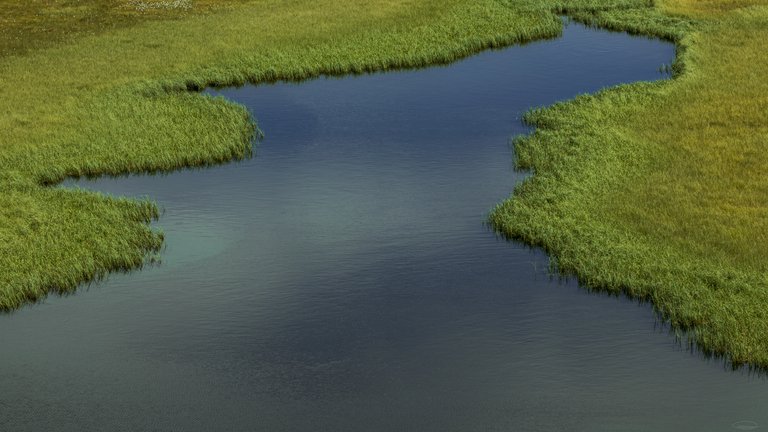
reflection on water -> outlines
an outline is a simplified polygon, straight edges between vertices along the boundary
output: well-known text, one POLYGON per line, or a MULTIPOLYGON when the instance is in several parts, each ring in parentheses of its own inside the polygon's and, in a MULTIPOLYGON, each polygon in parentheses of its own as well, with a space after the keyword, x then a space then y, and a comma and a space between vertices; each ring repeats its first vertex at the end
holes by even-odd
POLYGON ((168 239, 161 266, 113 278, 69 298, 55 298, 0 319, 1 430, 175 430, 358 431, 362 430, 723 431, 745 422, 768 423, 763 410, 768 390, 764 379, 723 371, 720 365, 680 351, 672 338, 656 330, 651 309, 619 298, 587 294, 574 283, 551 280, 543 253, 497 239, 483 224, 487 213, 523 176, 513 171, 508 137, 526 131, 518 120, 524 110, 622 82, 660 78, 658 67, 673 57, 672 45, 570 25, 561 39, 482 54, 450 66, 425 70, 227 90, 220 93, 249 106, 267 135, 255 159, 242 163, 161 177, 139 177, 83 182, 79 185, 118 194, 153 196, 167 211, 159 223, 168 239))

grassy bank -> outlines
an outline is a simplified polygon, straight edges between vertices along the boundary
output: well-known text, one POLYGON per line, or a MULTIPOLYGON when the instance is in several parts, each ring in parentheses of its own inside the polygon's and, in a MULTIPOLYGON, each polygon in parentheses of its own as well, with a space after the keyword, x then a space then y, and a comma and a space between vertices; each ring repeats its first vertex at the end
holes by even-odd
MULTIPOLYGON (((737 10, 741 3, 711 2, 706 9, 703 2, 674 1, 661 6, 668 13, 683 13, 700 21, 692 31, 671 32, 679 35, 684 73, 671 83, 630 85, 531 112, 526 120, 539 128, 534 134, 516 141, 519 166, 533 170, 535 175, 517 189, 515 196, 498 207, 491 216, 494 223, 508 235, 543 247, 555 256, 558 269, 575 274, 589 287, 627 294, 653 303, 658 312, 677 329, 688 330, 689 341, 710 353, 727 356, 734 364, 749 363, 768 367, 768 262, 764 250, 768 240, 768 155, 768 60, 763 43, 768 39, 768 7, 753 7, 737 10)), ((650 33, 663 34, 676 26, 663 25, 660 32, 641 17, 624 21, 611 18, 613 25, 629 25, 650 33)), ((601 12, 580 17, 586 20, 602 18, 601 12)))
POLYGON ((708 350, 732 355, 734 359, 768 366, 768 319, 760 306, 768 305, 766 271, 758 249, 766 234, 766 184, 759 177, 766 160, 760 151, 766 136, 765 60, 759 50, 766 33, 766 9, 741 2, 692 2, 668 0, 654 8, 645 0, 587 0, 560 2, 545 0, 364 0, 344 2, 325 0, 233 0, 225 1, 160 2, 34 1, 0 7, 0 192, 0 308, 10 310, 54 292, 66 292, 109 271, 139 267, 161 247, 163 237, 146 223, 157 216, 156 206, 79 191, 66 191, 45 187, 66 177, 160 171, 212 164, 247 157, 256 128, 244 107, 189 91, 205 87, 390 69, 450 61, 484 48, 559 35, 561 24, 555 13, 565 12, 598 25, 667 37, 685 46, 684 73, 672 83, 631 85, 531 113, 528 121, 540 127, 533 136, 518 141, 519 163, 536 174, 491 215, 501 231, 552 251, 561 269, 576 273, 592 287, 625 292, 650 301, 678 328, 694 329, 694 340, 708 350))
POLYGON ((219 163, 249 156, 255 125, 244 107, 189 91, 210 85, 308 78, 323 73, 341 74, 445 62, 487 47, 558 35, 560 23, 551 13, 512 10, 490 0, 467 3, 460 1, 375 0, 350 2, 261 0, 203 4, 195 1, 182 8, 157 7, 139 11, 134 2, 114 2, 108 7, 102 2, 35 2, 11 7, 13 22, 4 27, 0 65, 0 249, 0 308, 10 310, 52 292, 67 292, 112 270, 137 268, 162 245, 162 236, 146 224, 158 214, 155 205, 45 187, 68 177, 160 171, 219 163))

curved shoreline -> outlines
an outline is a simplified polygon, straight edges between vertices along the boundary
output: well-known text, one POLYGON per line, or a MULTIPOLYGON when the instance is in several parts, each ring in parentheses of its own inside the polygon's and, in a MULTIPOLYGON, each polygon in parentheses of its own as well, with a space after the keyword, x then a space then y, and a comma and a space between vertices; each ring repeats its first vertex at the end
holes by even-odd
MULTIPOLYGON (((759 148, 759 114, 745 91, 719 103, 697 102, 699 95, 690 91, 717 93, 731 78, 749 88, 748 68, 736 62, 723 64, 716 46, 730 43, 722 34, 743 32, 741 51, 757 50, 754 33, 767 33, 765 8, 736 12, 716 23, 708 22, 677 43, 681 49, 675 69, 677 79, 668 85, 638 84, 623 86, 530 112, 525 120, 538 129, 532 134, 515 141, 519 167, 535 170, 535 174, 491 214, 492 223, 505 235, 545 249, 552 257, 557 271, 576 275, 583 285, 594 290, 625 295, 653 305, 660 318, 687 338, 687 345, 708 355, 725 359, 734 369, 746 364, 759 370, 768 366, 768 342, 765 338, 768 322, 763 305, 768 304, 765 262, 749 236, 760 239, 766 207, 759 207, 761 187, 739 190, 734 185, 742 183, 735 170, 725 168, 742 158, 737 139, 759 148), (722 122, 722 138, 713 129, 704 136, 696 131, 722 111, 728 111, 734 129, 722 122), (701 158, 707 158, 713 167, 705 175, 701 158), (710 83, 704 92, 699 82, 710 83), (690 193, 675 192, 690 187, 690 193), (723 209, 721 201, 732 201, 723 209), (727 67, 731 73, 717 71, 727 67)), ((760 180, 752 169, 746 175, 756 187, 760 180)))
MULTIPOLYGON (((154 204, 104 197, 93 193, 44 187, 71 177, 89 177, 145 172, 167 172, 183 168, 210 166, 248 157, 256 128, 246 108, 231 102, 189 92, 197 88, 283 80, 299 80, 322 75, 337 75, 426 66, 433 63, 446 63, 489 48, 557 35, 561 28, 557 17, 525 37, 521 32, 499 31, 514 13, 492 1, 470 5, 475 15, 486 16, 490 10, 510 14, 468 30, 462 12, 467 12, 460 1, 422 25, 342 41, 315 41, 311 49, 289 40, 283 50, 278 47, 240 63, 243 55, 235 45, 229 68, 217 69, 223 63, 194 59, 197 66, 172 65, 179 71, 149 79, 143 78, 89 95, 80 92, 52 105, 54 109, 93 114, 82 123, 66 125, 75 129, 62 146, 37 145, 34 152, 0 153, 0 167, 14 167, 3 171, 2 186, 9 201, 33 200, 32 209, 37 219, 24 224, 27 214, 18 214, 6 224, 19 227, 25 234, 9 240, 7 256, 21 258, 7 263, 0 282, 0 309, 9 311, 44 298, 50 292, 60 293, 73 292, 80 284, 102 277, 111 271, 124 271, 141 267, 162 245, 162 234, 150 229, 147 223, 158 216, 154 204), (177 125, 177 118, 194 117, 194 124, 177 125), (379 51, 373 57, 367 52, 373 47, 379 51), (67 256, 50 257, 50 250, 67 256), (410 47, 413 52, 402 54, 402 47, 410 47), (87 234, 86 246, 77 238, 87 234), (274 67, 275 58, 286 66, 274 67), (89 143, 73 147, 70 142, 89 143), (81 218, 77 226, 67 223, 81 218)), ((57 59, 75 66, 66 68, 74 79, 89 74, 91 62, 79 63, 78 55, 83 52, 95 53, 141 35, 151 40, 191 37, 212 22, 251 22, 233 12, 218 15, 194 16, 179 22, 150 22, 142 26, 85 39, 71 45, 48 49, 15 59, 23 70, 45 70, 34 64, 57 59)), ((370 17, 351 19, 341 6, 335 6, 340 31, 359 32, 360 22, 370 17)), ((276 16, 274 26, 283 29, 288 21, 298 30, 303 22, 296 22, 291 10, 276 16)), ((110 63, 116 62, 122 54, 109 51, 104 54, 110 63)), ((107 70, 108 76, 125 82, 122 71, 107 70)), ((9 76, 25 77, 6 65, 9 76)), ((439 2, 431 2, 423 7, 435 9, 439 2)), ((310 15, 303 20, 312 22, 320 17, 310 15)), ((176 52, 176 46, 167 46, 163 51, 176 52)), ((166 63, 162 56, 154 60, 160 64, 166 63)), ((204 49, 208 56, 221 55, 204 49)), ((219 36, 225 40, 237 33, 219 36)), ((386 30, 386 20, 379 25, 386 30)))
MULTIPOLYGON (((146 224, 158 214, 155 205, 40 187, 70 177, 162 171, 221 163, 247 156, 255 129, 246 110, 227 102, 191 94, 187 90, 214 86, 307 78, 323 74, 359 73, 448 62, 485 49, 553 36, 561 27, 551 9, 592 25, 673 39, 685 50, 685 61, 675 63, 676 76, 686 67, 686 81, 676 80, 675 86, 628 85, 533 112, 527 119, 538 128, 534 134, 517 142, 519 164, 535 173, 491 218, 506 234, 543 247, 554 256, 561 270, 577 274, 585 285, 650 300, 675 329, 693 329, 692 340, 706 352, 727 356, 736 364, 768 365, 768 342, 759 336, 768 321, 753 304, 768 304, 759 289, 766 283, 764 269, 748 255, 744 272, 739 261, 722 269, 722 253, 715 248, 714 267, 704 258, 707 248, 690 255, 685 237, 662 247, 653 241, 655 228, 637 222, 644 214, 631 208, 616 209, 626 220, 607 217, 605 206, 579 207, 573 188, 621 186, 627 166, 619 166, 619 183, 606 183, 604 178, 576 182, 565 167, 575 161, 598 160, 597 165, 578 174, 593 175, 621 158, 620 153, 599 154, 618 139, 627 139, 637 148, 646 144, 657 150, 663 141, 628 128, 616 113, 647 109, 678 87, 695 84, 700 75, 689 77, 691 64, 698 75, 708 59, 705 45, 692 43, 689 34, 713 41, 730 25, 751 33, 762 31, 765 9, 729 13, 726 24, 707 25, 693 33, 689 20, 677 20, 637 2, 608 7, 589 4, 574 8, 515 9, 490 1, 472 5, 452 4, 449 11, 431 2, 419 6, 433 17, 401 16, 398 10, 384 10, 384 17, 349 16, 342 6, 328 11, 308 7, 307 14, 297 19, 293 11, 273 11, 265 38, 237 33, 249 21, 232 13, 150 24, 76 41, 72 44, 33 53, 1 64, 11 78, 25 77, 20 71, 56 71, 39 77, 52 87, 33 89, 22 97, 11 90, 19 86, 10 81, 6 108, 13 106, 17 115, 5 119, 7 149, 0 156, 5 204, 16 203, 3 217, 6 226, 4 255, 9 257, 0 280, 0 307, 7 311, 45 297, 48 292, 71 292, 80 284, 115 270, 137 268, 162 245, 162 236, 146 224), (291 35, 284 41, 271 35, 324 17, 337 18, 320 31, 291 35), (103 64, 103 82, 89 75, 91 61, 77 61, 84 51, 103 64), (265 50, 251 53, 226 43, 246 37, 265 50), (216 20, 238 22, 211 35, 204 32, 216 20), (166 60, 191 47, 198 49, 171 66, 166 60), (167 46, 137 46, 140 39, 167 41, 167 46), (125 63, 121 56, 146 59, 146 64, 125 63), (620 124, 601 133, 593 125, 620 124), (68 123, 61 113, 75 113, 76 123, 68 123), (177 119, 195 119, 180 128, 177 119), (574 160, 573 149, 587 153, 574 160), (200 48, 196 41, 206 40, 209 48, 200 48), (358 29, 381 28, 361 35, 358 29), (691 46, 699 50, 689 62, 691 46), (558 156, 565 154, 569 159, 564 166, 558 156), (114 46, 126 47, 117 56, 114 46)), ((650 167, 657 156, 637 150, 633 156, 650 167)), ((627 188, 625 201, 635 195, 627 188)))

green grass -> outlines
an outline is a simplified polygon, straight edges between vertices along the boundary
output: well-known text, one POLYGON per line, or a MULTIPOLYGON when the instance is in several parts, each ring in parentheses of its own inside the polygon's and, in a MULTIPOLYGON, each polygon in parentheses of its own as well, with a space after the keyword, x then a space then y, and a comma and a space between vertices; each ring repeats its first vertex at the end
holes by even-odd
POLYGON ((516 140, 519 167, 532 169, 535 175, 516 189, 514 197, 500 205, 491 216, 493 223, 505 234, 545 248, 556 258, 556 266, 565 273, 575 273, 586 286, 648 300, 673 328, 686 332, 690 342, 706 352, 727 357, 735 366, 744 363, 768 367, 768 261, 764 250, 768 240, 768 114, 768 61, 763 44, 768 38, 768 7, 754 7, 702 18, 691 32, 685 20, 675 25, 662 24, 661 28, 636 16, 626 21, 611 16, 612 23, 624 23, 641 32, 671 36, 678 41, 682 52, 679 65, 684 72, 671 82, 629 85, 530 112, 525 120, 538 127, 533 135, 516 140))
MULTIPOLYGON (((356 73, 445 62, 490 47, 559 34, 560 21, 548 12, 511 10, 491 0, 468 3, 460 1, 375 0, 350 2, 264 0, 249 2, 229 2, 227 10, 153 10, 149 16, 117 4, 105 8, 98 2, 57 2, 62 12, 51 16, 47 2, 31 2, 28 7, 14 6, 17 21, 37 20, 35 25, 55 29, 54 33, 4 43, 0 63, 0 214, 0 308, 10 310, 54 292, 69 292, 82 283, 114 270, 136 268, 161 247, 163 237, 146 223, 158 214, 154 205, 47 187, 69 176, 117 175, 132 172, 150 172, 221 163, 250 156, 255 125, 245 107, 190 91, 210 85, 237 85, 249 82, 302 79, 323 74, 356 73), (83 29, 75 25, 83 19, 87 23, 83 29), (78 3, 75 13, 66 8, 78 3), (48 15, 38 13, 45 6, 48 15)), ((26 23, 9 33, 17 36, 25 33, 26 23)))
POLYGON ((0 261, 0 309, 11 310, 53 292, 67 292, 110 271, 137 268, 153 257, 162 245, 162 236, 147 225, 158 214, 154 204, 47 187, 69 177, 161 171, 220 163, 249 156, 256 125, 242 106, 189 91, 209 86, 310 78, 322 74, 358 73, 447 62, 485 48, 555 36, 562 30, 558 12, 595 25, 676 40, 680 49, 675 81, 629 85, 531 112, 527 120, 539 127, 533 135, 517 140, 518 165, 535 173, 490 216, 500 231, 549 250, 561 271, 576 273, 586 286, 648 299, 675 328, 690 331, 692 341, 708 352, 725 355, 734 360, 768 367, 768 269, 761 250, 768 232, 768 183, 765 179, 768 99, 765 76, 768 66, 761 46, 768 36, 768 9, 757 0, 721 1, 666 0, 655 6, 645 0, 439 0, 263 0, 195 1, 176 8, 131 1, 36 1, 0 4, 0 261))

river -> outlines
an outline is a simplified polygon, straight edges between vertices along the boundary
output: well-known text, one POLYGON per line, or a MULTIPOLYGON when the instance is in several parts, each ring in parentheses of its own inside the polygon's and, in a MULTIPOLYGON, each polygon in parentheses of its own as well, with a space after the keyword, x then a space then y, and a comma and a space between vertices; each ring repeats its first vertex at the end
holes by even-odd
POLYGON ((619 297, 588 293, 574 281, 551 276, 544 252, 500 239, 485 225, 486 215, 528 174, 514 171, 510 137, 529 131, 519 120, 526 110, 620 83, 669 78, 658 71, 675 57, 671 43, 590 29, 571 23, 561 38, 486 52, 444 67, 210 91, 248 106, 266 135, 251 160, 208 169, 180 171, 166 176, 138 176, 66 183, 119 195, 152 197, 165 209, 157 225, 167 234, 161 265, 111 277, 66 297, 55 297, 0 318, 0 430, 7 431, 214 431, 723 431, 768 424, 766 380, 687 351, 656 320, 650 306, 619 297))

